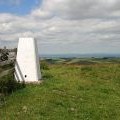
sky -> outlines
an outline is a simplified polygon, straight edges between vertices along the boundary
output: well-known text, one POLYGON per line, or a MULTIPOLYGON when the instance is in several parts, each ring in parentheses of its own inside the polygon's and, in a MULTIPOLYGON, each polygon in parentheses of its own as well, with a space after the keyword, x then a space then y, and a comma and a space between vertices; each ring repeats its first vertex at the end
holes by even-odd
POLYGON ((17 47, 19 37, 34 37, 37 41, 40 54, 78 54, 99 53, 120 54, 120 0, 0 0, 0 47, 6 46, 12 48, 17 47))

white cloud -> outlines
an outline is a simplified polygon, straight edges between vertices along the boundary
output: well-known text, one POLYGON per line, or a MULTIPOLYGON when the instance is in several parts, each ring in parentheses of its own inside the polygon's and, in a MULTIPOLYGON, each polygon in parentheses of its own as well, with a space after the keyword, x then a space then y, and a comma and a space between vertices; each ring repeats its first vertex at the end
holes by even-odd
POLYGON ((15 46, 19 37, 28 36, 32 36, 37 38, 38 40, 38 44, 40 47, 40 52, 45 53, 68 53, 74 52, 78 53, 95 52, 119 52, 120 50, 120 37, 119 33, 120 29, 120 9, 119 4, 120 4, 119 0, 44 0, 42 5, 36 9, 32 10, 30 14, 25 16, 17 16, 10 14, 0 14, 1 19, 0 20, 0 46, 7 44, 5 43, 9 43, 9 46, 15 46))
POLYGON ((120 5, 119 7, 120 1, 118 0, 44 0, 42 7, 38 8, 34 11, 32 12, 36 15, 40 17, 42 16, 46 16, 46 17, 51 15, 52 16, 57 16, 68 19, 79 19, 94 18, 98 18, 105 17, 103 18, 114 17, 119 17, 118 14, 120 11, 120 5), (117 16, 116 14, 117 12, 117 16))

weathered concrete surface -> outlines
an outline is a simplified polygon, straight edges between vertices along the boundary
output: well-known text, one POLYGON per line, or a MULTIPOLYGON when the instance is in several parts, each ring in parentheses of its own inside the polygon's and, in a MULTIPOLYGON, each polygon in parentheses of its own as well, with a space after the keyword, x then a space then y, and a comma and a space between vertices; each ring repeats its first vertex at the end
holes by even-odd
POLYGON ((21 38, 19 39, 18 48, 16 60, 15 67, 15 77, 17 81, 21 81, 22 83, 22 81, 29 82, 36 82, 40 80, 41 78, 40 66, 39 61, 38 49, 37 47, 36 40, 33 38, 21 38))

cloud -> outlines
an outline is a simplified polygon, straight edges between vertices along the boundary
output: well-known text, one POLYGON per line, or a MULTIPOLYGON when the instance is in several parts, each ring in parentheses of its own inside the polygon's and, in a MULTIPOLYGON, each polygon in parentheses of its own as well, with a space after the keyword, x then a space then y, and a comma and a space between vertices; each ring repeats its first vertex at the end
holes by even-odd
POLYGON ((44 0, 42 7, 38 8, 34 11, 33 12, 33 16, 34 14, 40 17, 43 16, 58 16, 65 19, 80 19, 97 18, 110 18, 119 17, 120 9, 120 5, 119 7, 120 1, 118 0, 74 0, 76 1, 70 0, 54 0, 48 1, 50 0, 44 0))
POLYGON ((120 29, 120 9, 119 4, 120 4, 119 0, 64 0, 43 0, 43 4, 38 7, 37 7, 31 11, 31 13, 25 16, 19 16, 6 13, 2 14, 1 12, 0 17, 1 17, 0 22, 0 46, 2 46, 9 43, 10 45, 8 46, 15 46, 17 43, 19 37, 27 36, 31 36, 35 37, 38 41, 38 42, 40 53, 85 53, 92 52, 90 53, 99 52, 104 52, 119 53, 120 49, 120 37, 119 33, 120 29))

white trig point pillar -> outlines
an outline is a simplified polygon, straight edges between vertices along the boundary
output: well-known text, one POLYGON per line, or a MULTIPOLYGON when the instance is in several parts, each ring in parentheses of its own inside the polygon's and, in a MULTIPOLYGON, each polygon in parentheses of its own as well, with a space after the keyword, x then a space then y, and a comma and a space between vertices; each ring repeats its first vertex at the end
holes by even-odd
POLYGON ((15 66, 15 79, 18 81, 22 82, 22 81, 30 83, 28 82, 39 82, 39 81, 41 78, 40 66, 39 61, 38 49, 37 47, 36 40, 33 38, 19 38, 19 40, 17 54, 15 66))

